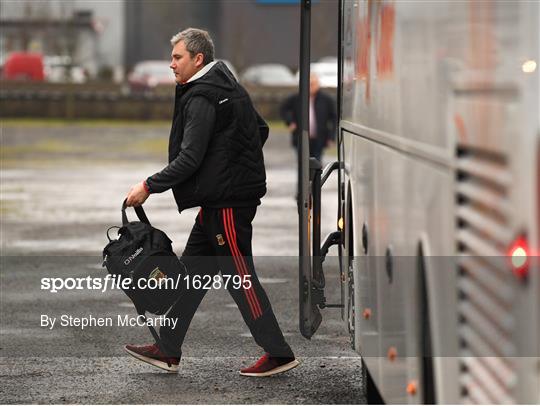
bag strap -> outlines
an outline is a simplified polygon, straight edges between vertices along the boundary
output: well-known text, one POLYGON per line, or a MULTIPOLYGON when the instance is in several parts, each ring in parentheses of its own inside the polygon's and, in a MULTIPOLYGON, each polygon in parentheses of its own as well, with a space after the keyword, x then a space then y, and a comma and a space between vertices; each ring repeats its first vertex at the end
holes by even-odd
MULTIPOLYGON (((138 206, 134 207, 135 212, 140 221, 149 225, 151 225, 146 215, 142 206, 138 206)), ((127 225, 129 223, 126 212, 127 204, 126 206, 127 199, 125 199, 122 205, 122 223, 123 225, 127 225)))

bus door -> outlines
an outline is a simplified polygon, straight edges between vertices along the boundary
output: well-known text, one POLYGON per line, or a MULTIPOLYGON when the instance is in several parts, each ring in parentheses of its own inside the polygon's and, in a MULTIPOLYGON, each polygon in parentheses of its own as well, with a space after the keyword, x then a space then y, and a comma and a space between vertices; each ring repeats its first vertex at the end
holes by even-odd
MULTIPOLYGON (((301 334, 309 340, 316 332, 322 320, 320 309, 332 307, 342 308, 343 304, 328 304, 324 295, 325 281, 323 269, 323 264, 329 249, 332 245, 341 246, 342 236, 342 230, 337 230, 329 234, 321 245, 321 189, 333 171, 341 168, 339 151, 341 142, 338 133, 338 161, 331 163, 323 170, 320 162, 314 158, 309 159, 309 86, 310 64, 310 40, 311 0, 303 0, 301 8, 300 76, 300 89, 301 109, 300 132, 298 152, 298 181, 299 189, 298 202, 299 224, 299 323, 301 334)), ((342 190, 340 171, 338 171, 338 180, 339 190, 342 190)), ((342 76, 338 72, 338 80, 342 76)), ((340 96, 338 90, 338 101, 340 96)))

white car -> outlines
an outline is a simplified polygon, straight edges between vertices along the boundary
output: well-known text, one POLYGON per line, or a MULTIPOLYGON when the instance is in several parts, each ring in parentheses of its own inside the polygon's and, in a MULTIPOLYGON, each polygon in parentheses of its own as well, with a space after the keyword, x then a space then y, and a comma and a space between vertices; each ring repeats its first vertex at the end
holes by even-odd
MULTIPOLYGON (((310 72, 317 74, 320 84, 321 88, 337 88, 338 80, 338 69, 337 60, 336 63, 330 61, 326 62, 318 62, 310 64, 310 72)), ((300 74, 298 70, 295 79, 298 84, 300 74)))
POLYGON ((319 63, 324 63, 322 62, 329 63, 335 63, 337 66, 338 60, 338 58, 334 56, 325 56, 327 57, 323 57, 318 60, 319 63))
POLYGON ((50 82, 57 83, 67 82, 68 83, 85 83, 87 78, 85 70, 80 66, 73 64, 70 56, 66 55, 57 55, 55 56, 45 56, 43 61, 44 63, 44 72, 46 80, 50 82))
POLYGON ((128 83, 132 91, 144 91, 152 89, 159 85, 170 85, 172 86, 176 84, 174 75, 170 67, 170 61, 166 60, 148 60, 137 63, 128 78, 128 83))
POLYGON ((268 86, 296 86, 297 82, 292 73, 285 65, 279 64, 260 64, 258 65, 254 65, 246 69, 241 76, 241 82, 245 84, 268 86))

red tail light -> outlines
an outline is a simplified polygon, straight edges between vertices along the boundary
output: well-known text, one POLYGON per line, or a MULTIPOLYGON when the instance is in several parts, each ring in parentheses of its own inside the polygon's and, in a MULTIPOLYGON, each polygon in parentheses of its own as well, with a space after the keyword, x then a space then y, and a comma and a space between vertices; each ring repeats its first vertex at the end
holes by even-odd
POLYGON ((525 237, 520 236, 513 242, 508 251, 508 255, 513 272, 518 278, 523 279, 527 278, 529 270, 530 254, 529 246, 525 237))

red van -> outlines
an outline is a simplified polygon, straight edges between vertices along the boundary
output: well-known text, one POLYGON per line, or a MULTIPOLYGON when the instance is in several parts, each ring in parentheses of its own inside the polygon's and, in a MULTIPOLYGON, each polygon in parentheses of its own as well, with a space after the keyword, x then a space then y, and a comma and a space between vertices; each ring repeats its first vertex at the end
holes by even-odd
POLYGON ((43 56, 37 53, 15 52, 10 54, 6 60, 2 70, 2 78, 8 80, 24 80, 43 81, 45 76, 44 71, 43 56))

